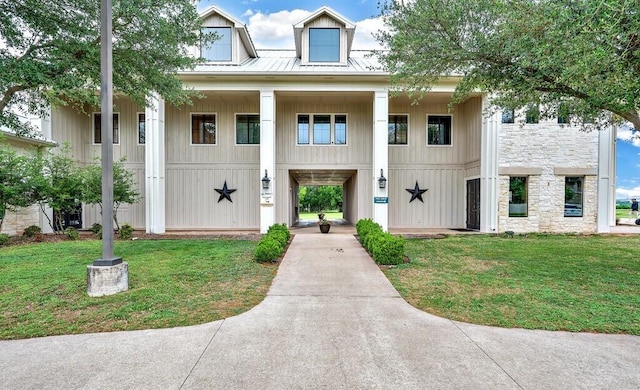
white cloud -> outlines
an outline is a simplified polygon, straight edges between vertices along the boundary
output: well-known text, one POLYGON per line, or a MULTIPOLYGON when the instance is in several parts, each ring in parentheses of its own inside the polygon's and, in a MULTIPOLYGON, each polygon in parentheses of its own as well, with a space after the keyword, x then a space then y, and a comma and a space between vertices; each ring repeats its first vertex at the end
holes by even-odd
POLYGON ((640 147, 640 135, 632 131, 630 126, 625 124, 618 127, 617 132, 617 139, 632 143, 636 147, 640 147))
MULTIPOLYGON (((296 9, 290 11, 286 10, 270 13, 266 13, 249 9, 243 15, 244 18, 248 17, 247 27, 255 44, 258 49, 288 49, 293 50, 295 47, 294 42, 293 25, 301 21, 311 14, 311 11, 296 9)), ((359 50, 381 49, 382 48, 375 39, 372 34, 383 28, 384 24, 380 18, 370 18, 355 23, 356 29, 352 49, 359 50)))
POLYGON ((628 188, 620 187, 616 188, 616 198, 618 199, 631 198, 640 198, 640 186, 637 186, 633 188, 628 188))

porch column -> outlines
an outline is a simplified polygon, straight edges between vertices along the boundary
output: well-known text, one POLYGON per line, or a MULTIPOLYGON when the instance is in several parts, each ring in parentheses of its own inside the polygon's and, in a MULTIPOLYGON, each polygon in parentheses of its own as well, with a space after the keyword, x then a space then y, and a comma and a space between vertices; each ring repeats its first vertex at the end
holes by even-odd
MULTIPOLYGON (((501 121, 499 117, 499 113, 495 113, 489 117, 483 116, 482 126, 481 147, 480 200, 480 231, 488 233, 497 232, 498 228, 498 206, 499 192, 498 188, 499 184, 498 175, 498 135, 501 121)), ((482 110, 483 114, 489 106, 489 96, 483 96, 482 110)))
POLYGON ((269 227, 275 223, 276 217, 275 203, 276 197, 276 175, 275 150, 276 146, 275 141, 275 112, 276 102, 274 90, 260 90, 260 172, 259 176, 260 180, 260 233, 266 233, 269 227), (268 180, 268 188, 263 188, 263 180, 268 180))
POLYGON ((165 106, 164 99, 155 93, 150 100, 150 105, 145 108, 145 174, 146 178, 145 185, 146 232, 154 234, 164 234, 166 229, 165 222, 165 106))
POLYGON ((388 231, 388 188, 389 184, 388 159, 388 106, 389 102, 387 90, 374 91, 374 101, 373 114, 374 118, 373 139, 373 145, 372 184, 373 220, 380 225, 384 231, 388 231), (379 181, 382 174, 387 180, 385 188, 380 188, 379 181))
POLYGON ((610 225, 615 225, 615 132, 612 125, 598 132, 598 161, 597 204, 597 233, 610 233, 610 225))

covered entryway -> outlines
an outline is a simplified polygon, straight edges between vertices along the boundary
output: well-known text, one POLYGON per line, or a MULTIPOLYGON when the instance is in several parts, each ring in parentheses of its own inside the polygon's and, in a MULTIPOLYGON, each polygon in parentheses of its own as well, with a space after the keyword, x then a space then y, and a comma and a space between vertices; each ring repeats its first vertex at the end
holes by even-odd
POLYGON ((466 225, 467 229, 480 230, 480 178, 477 179, 467 180, 467 200, 466 225))
POLYGON ((290 219, 291 226, 301 223, 299 204, 300 206, 299 191, 301 186, 338 186, 342 187, 342 205, 343 219, 348 223, 355 223, 354 219, 357 217, 357 170, 316 169, 294 169, 289 171, 291 187, 291 203, 290 208, 292 212, 290 219))

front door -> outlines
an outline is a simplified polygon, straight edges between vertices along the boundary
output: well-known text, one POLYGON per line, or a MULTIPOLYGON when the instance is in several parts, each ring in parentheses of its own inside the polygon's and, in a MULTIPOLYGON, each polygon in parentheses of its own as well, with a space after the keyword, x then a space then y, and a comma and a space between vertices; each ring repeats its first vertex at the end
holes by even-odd
POLYGON ((467 180, 467 229, 480 230, 480 179, 467 180))

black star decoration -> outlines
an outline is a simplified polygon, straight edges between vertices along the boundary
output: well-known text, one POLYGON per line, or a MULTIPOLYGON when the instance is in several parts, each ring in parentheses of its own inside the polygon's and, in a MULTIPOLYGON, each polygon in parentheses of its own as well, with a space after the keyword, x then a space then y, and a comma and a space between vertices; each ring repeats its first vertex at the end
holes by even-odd
POLYGON ((412 194, 411 198, 409 203, 413 202, 416 198, 417 199, 424 203, 422 196, 422 194, 429 190, 427 189, 420 189, 417 180, 415 186, 413 189, 407 189, 405 190, 412 194))
POLYGON ((231 203, 232 201, 230 194, 236 191, 236 189, 230 189, 227 187, 227 183, 225 179, 225 181, 222 189, 215 189, 216 192, 220 194, 218 201, 218 204, 221 200, 225 199, 229 200, 231 203))

